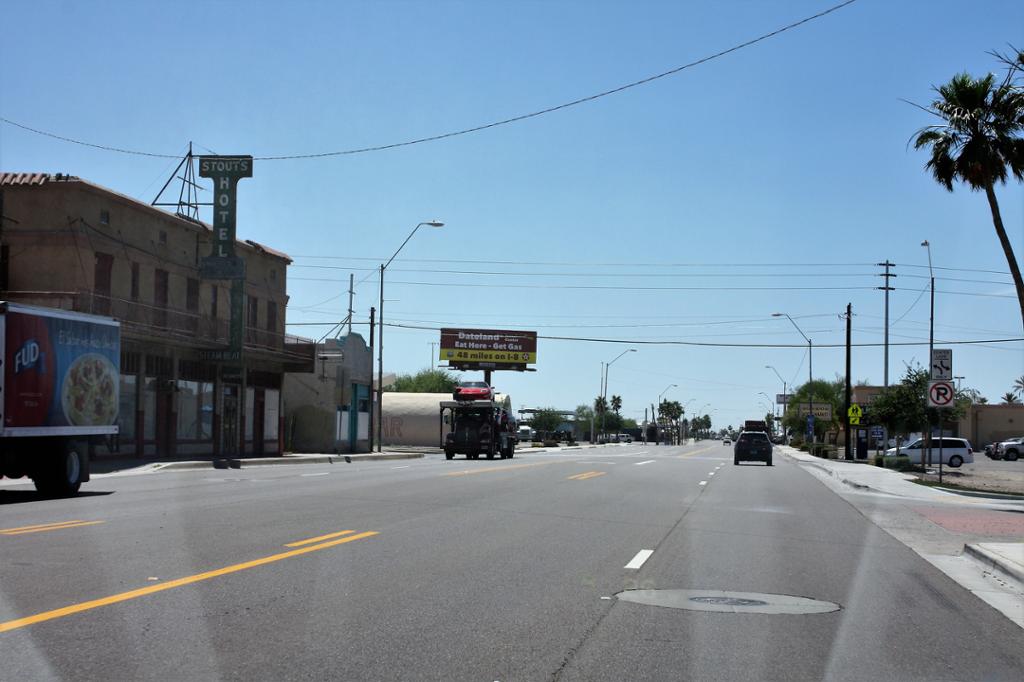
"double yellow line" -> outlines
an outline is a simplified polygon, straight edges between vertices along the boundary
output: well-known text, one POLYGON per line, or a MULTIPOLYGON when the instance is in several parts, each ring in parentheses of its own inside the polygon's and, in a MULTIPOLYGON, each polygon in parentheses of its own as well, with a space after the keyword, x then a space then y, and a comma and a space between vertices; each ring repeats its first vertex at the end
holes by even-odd
POLYGON ((601 476, 606 474, 608 472, 600 471, 589 471, 567 477, 569 481, 570 480, 575 480, 580 481, 601 476))
POLYGON ((104 521, 94 521, 72 520, 67 521, 5 529, 0 529, 0 535, 7 535, 9 536, 48 531, 92 525, 104 523, 104 521))
POLYGON ((84 602, 18 619, 0 623, 0 633, 21 628, 37 623, 47 621, 187 585, 294 557, 377 535, 376 531, 364 532, 352 535, 353 530, 347 530, 290 543, 284 546, 298 548, 249 561, 173 580, 167 582, 84 602), (335 538, 325 542, 318 542, 328 538, 335 538))

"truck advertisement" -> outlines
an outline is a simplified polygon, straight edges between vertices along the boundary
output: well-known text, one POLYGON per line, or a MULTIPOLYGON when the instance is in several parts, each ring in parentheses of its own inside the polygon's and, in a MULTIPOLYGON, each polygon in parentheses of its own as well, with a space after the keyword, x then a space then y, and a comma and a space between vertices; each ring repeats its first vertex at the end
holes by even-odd
POLYGON ((10 304, 4 319, 4 428, 34 427, 92 427, 114 425, 118 419, 120 345, 119 328, 116 322, 95 318, 87 320, 73 314, 39 314, 37 309, 22 309, 10 304))

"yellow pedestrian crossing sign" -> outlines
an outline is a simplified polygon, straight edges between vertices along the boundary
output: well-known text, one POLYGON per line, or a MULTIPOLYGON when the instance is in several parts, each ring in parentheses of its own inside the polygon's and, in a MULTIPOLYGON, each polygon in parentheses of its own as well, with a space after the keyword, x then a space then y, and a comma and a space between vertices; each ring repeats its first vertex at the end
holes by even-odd
POLYGON ((860 425, 860 420, 863 414, 863 410, 858 404, 853 403, 848 410, 849 423, 852 425, 860 425))

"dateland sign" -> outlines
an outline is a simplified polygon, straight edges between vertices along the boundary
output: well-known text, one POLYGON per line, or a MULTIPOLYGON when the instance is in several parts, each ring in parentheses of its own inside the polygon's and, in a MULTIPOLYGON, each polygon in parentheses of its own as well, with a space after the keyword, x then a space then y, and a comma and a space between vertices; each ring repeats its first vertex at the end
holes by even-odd
POLYGON ((441 330, 439 360, 447 361, 453 366, 476 365, 491 365, 497 368, 505 366, 523 366, 536 363, 537 351, 537 332, 521 331, 466 329, 453 329, 447 328, 441 330))

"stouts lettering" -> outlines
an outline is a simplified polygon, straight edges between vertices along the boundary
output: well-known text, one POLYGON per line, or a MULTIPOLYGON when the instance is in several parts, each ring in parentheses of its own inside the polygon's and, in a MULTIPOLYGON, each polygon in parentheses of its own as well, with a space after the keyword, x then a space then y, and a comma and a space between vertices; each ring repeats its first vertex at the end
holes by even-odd
POLYGON ((249 159, 201 159, 201 173, 218 172, 248 172, 250 169, 250 163, 249 159))

